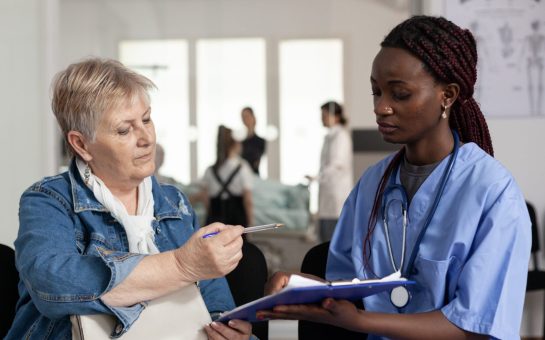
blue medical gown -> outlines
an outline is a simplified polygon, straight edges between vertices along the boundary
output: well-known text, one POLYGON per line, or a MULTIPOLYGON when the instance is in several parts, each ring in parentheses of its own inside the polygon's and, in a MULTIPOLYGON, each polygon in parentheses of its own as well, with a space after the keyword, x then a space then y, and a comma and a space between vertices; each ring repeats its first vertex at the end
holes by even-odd
MULTIPOLYGON (((411 274, 406 276, 418 283, 410 288, 411 299, 407 307, 399 311, 391 304, 388 291, 364 299, 365 310, 390 313, 413 313, 440 310, 449 321, 467 331, 488 335, 493 338, 508 339, 518 339, 522 315, 531 242, 531 226, 523 195, 511 175, 498 161, 491 157, 472 142, 460 147, 457 158, 437 209, 421 242, 411 274)), ((371 242, 370 268, 364 268, 363 245, 368 227, 368 222, 378 184, 392 156, 367 169, 345 203, 330 246, 326 275, 329 280, 358 278, 367 279, 386 276, 393 272, 386 242, 382 219, 379 214, 371 242)), ((417 237, 426 219, 448 161, 448 156, 438 165, 421 186, 409 205, 407 235, 406 266, 417 237)), ((402 243, 401 213, 389 215, 390 238, 396 264, 399 265, 402 243)), ((396 199, 396 190, 389 199, 396 199)))

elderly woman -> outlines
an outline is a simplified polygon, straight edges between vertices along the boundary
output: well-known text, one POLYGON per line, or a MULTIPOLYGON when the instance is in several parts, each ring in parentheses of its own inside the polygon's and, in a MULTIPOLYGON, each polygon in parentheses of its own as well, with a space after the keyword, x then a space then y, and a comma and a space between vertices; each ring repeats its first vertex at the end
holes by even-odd
MULTIPOLYGON (((71 325, 69 316, 103 313, 117 317, 116 336, 123 335, 138 318, 144 307, 141 302, 155 299, 199 281, 200 292, 211 316, 234 307, 233 300, 224 276, 235 268, 241 258, 242 228, 215 223, 197 230, 197 219, 185 195, 172 186, 160 185, 154 177, 155 133, 148 92, 154 86, 150 80, 131 71, 118 62, 110 60, 90 59, 72 65, 58 74, 53 85, 52 108, 74 158, 67 172, 43 180, 31 186, 22 196, 20 203, 20 225, 18 237, 15 243, 20 281, 20 298, 15 319, 6 339, 71 339, 71 325), (216 237, 203 238, 203 234, 221 231, 216 237)), ((210 339, 248 339, 251 334, 251 324, 236 320, 228 326, 214 322, 204 328, 210 339)))

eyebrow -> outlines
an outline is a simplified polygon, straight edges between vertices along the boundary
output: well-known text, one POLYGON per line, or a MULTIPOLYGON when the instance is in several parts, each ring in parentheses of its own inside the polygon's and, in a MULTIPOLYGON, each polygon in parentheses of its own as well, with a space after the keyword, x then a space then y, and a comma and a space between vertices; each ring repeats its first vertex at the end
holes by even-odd
MULTIPOLYGON (((400 84, 407 84, 407 82, 402 80, 394 79, 395 80, 390 80, 387 82, 389 85, 400 84)), ((372 77, 370 77, 370 80, 373 82, 378 82, 372 77)))
MULTIPOLYGON (((121 120, 115 123, 116 126, 123 123, 129 123, 133 121, 133 119, 130 119, 126 120, 121 120)), ((141 116, 142 117, 146 115, 151 112, 151 106, 149 106, 143 113, 141 116)))

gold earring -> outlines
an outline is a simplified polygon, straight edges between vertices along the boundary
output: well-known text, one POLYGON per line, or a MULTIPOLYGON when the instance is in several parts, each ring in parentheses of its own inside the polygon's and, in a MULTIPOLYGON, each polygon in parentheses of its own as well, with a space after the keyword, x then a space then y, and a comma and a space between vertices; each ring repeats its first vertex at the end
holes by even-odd
POLYGON ((444 120, 445 119, 447 118, 447 112, 446 114, 447 108, 447 106, 443 106, 443 110, 441 116, 444 120))
POLYGON ((84 181, 87 186, 89 184, 89 180, 90 178, 91 172, 90 168, 88 164, 86 164, 86 167, 84 171, 84 181))
POLYGON ((385 113, 389 114, 393 114, 393 108, 392 108, 388 106, 386 107, 385 108, 385 113))

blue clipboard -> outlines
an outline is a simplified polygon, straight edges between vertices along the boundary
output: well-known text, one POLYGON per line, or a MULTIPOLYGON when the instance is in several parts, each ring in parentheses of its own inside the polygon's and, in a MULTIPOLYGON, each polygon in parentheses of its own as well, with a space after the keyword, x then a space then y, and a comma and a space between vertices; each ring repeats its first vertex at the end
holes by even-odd
POLYGON ((372 282, 363 282, 351 284, 335 285, 319 285, 315 286, 290 288, 282 290, 275 294, 267 296, 240 306, 228 312, 223 313, 216 321, 222 322, 226 322, 232 319, 246 320, 251 322, 264 321, 256 319, 256 312, 262 310, 269 310, 278 305, 307 304, 314 304, 319 303, 326 298, 341 299, 354 301, 385 291, 389 291, 395 287, 411 285, 415 283, 414 281, 401 280, 389 281, 377 281, 373 280, 372 282))

